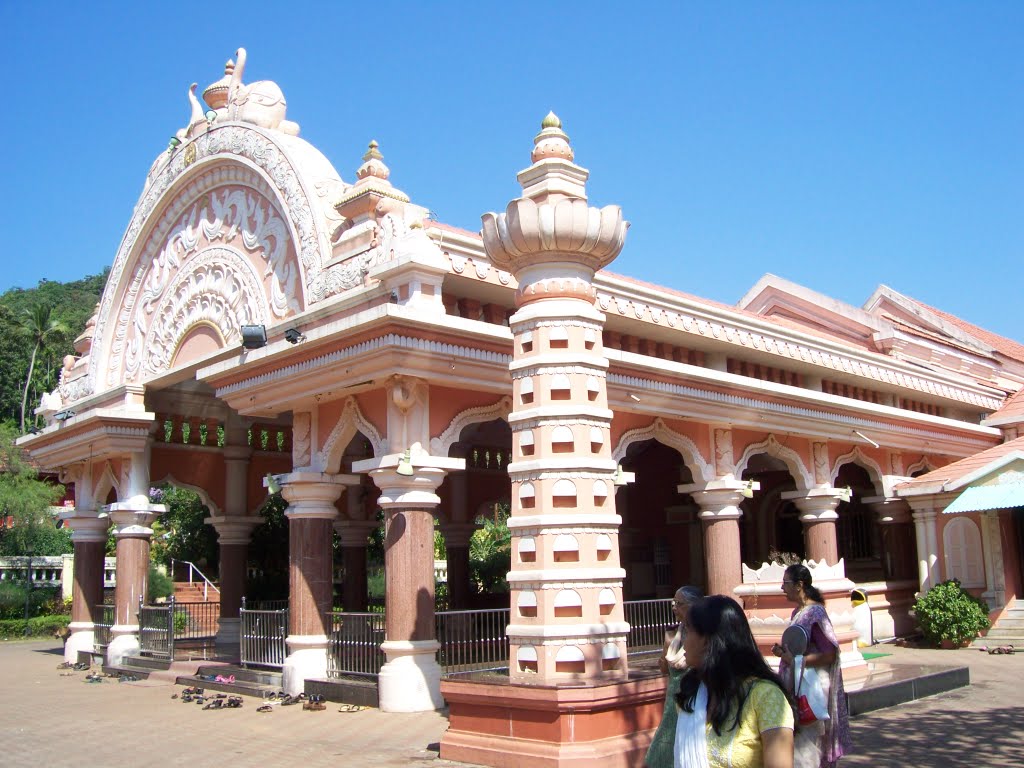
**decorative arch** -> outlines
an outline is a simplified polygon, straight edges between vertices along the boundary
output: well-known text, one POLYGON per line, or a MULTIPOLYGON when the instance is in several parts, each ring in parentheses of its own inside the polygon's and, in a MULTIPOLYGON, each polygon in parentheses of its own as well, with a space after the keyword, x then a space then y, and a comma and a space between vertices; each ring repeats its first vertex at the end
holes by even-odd
POLYGON ((963 587, 968 588, 985 587, 985 574, 981 536, 978 526, 971 518, 957 516, 943 527, 943 548, 945 563, 945 575, 947 579, 954 578, 959 579, 963 587))
POLYGON ((387 450, 387 444, 376 429, 363 415, 354 397, 348 397, 345 401, 340 417, 324 444, 323 449, 316 454, 314 465, 325 471, 336 471, 340 468, 342 455, 345 449, 357 433, 361 433, 370 443, 374 457, 382 456, 387 450))
POLYGON ((700 479, 707 481, 714 478, 714 468, 704 458, 695 444, 690 438, 675 431, 668 427, 662 418, 658 417, 650 425, 626 431, 621 437, 613 453, 613 458, 620 463, 625 457, 629 446, 635 443, 653 439, 677 451, 682 457, 685 464, 691 469, 696 468, 694 480, 700 479))
MULTIPOLYGON (((119 384, 117 372, 127 354, 128 330, 143 302, 156 300, 163 292, 151 293, 143 283, 151 266, 173 234, 186 247, 202 238, 209 242, 223 232, 244 233, 246 248, 264 248, 265 256, 263 303, 269 314, 278 318, 361 283, 364 265, 346 262, 330 266, 330 217, 335 215, 324 198, 334 188, 346 188, 329 162, 305 141, 252 126, 229 124, 217 127, 187 143, 186 150, 160 155, 154 164, 112 266, 110 280, 101 300, 88 374, 77 381, 65 400, 77 400, 100 389, 119 384), (229 184, 236 188, 230 200, 214 193, 229 184), (283 258, 288 242, 294 246, 295 257, 283 258), (249 214, 244 226, 237 228, 243 212, 249 214)), ((177 268, 165 260, 157 269, 165 283, 177 268)))
POLYGON ((914 477, 934 470, 938 468, 931 459, 931 458, 925 455, 922 459, 910 465, 906 470, 906 477, 914 477))
POLYGON ((210 512, 211 516, 220 516, 221 512, 220 508, 213 502, 206 490, 201 487, 182 482, 176 479, 174 475, 169 473, 159 480, 154 481, 155 484, 164 483, 171 485, 177 488, 189 490, 197 494, 200 500, 207 508, 210 512))
POLYGON ((859 446, 855 446, 851 451, 838 457, 830 470, 830 482, 834 486, 839 472, 843 465, 851 463, 855 464, 866 470, 870 477, 876 493, 883 493, 884 471, 876 461, 862 452, 859 446))
POLYGON ((494 404, 469 408, 457 414, 439 436, 431 439, 430 444, 431 455, 438 456, 448 456, 451 447, 459 440, 463 430, 471 425, 479 423, 485 423, 498 419, 508 420, 512 406, 511 396, 504 396, 494 404))
POLYGON ((113 488, 119 500, 121 499, 120 482, 109 460, 104 462, 99 477, 95 479, 94 484, 93 497, 97 506, 102 506, 104 501, 113 488))
POLYGON ((784 463, 790 471, 796 482, 798 490, 808 490, 814 486, 813 477, 796 451, 779 443, 773 434, 769 434, 766 440, 748 445, 737 462, 735 472, 740 478, 752 457, 761 453, 766 453, 784 463))

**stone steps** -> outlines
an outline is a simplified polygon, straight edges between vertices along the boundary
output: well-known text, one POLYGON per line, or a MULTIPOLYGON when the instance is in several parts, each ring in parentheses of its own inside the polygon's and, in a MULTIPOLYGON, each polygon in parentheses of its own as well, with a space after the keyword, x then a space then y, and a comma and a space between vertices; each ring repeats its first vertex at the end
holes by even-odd
POLYGON ((230 694, 263 698, 282 689, 282 674, 279 672, 251 669, 233 665, 224 665, 220 666, 201 666, 194 675, 185 675, 177 677, 177 684, 191 686, 230 694), (234 676, 235 683, 229 683, 206 679, 219 675, 223 677, 234 676))

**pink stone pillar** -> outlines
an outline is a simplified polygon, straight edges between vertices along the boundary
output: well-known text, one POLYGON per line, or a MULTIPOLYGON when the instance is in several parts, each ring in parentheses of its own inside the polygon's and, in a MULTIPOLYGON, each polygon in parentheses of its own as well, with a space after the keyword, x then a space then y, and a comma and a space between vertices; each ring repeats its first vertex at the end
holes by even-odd
POLYGON ((304 691, 305 680, 327 677, 327 612, 331 609, 333 582, 333 558, 332 551, 333 521, 338 514, 334 502, 340 497, 346 484, 353 484, 351 477, 313 472, 295 472, 278 477, 284 498, 290 503, 285 514, 289 520, 290 574, 288 657, 283 668, 283 687, 288 694, 296 695, 304 691))
POLYGON ((691 492, 692 496, 701 509, 700 516, 703 525, 707 586, 707 593, 734 596, 734 590, 742 581, 742 563, 739 524, 742 513, 739 507, 743 497, 740 491, 730 484, 726 487, 691 492))
POLYGON ((65 644, 64 655, 67 662, 76 663, 80 652, 92 653, 94 644, 94 627, 98 617, 98 606, 103 602, 104 560, 109 518, 87 513, 76 516, 63 516, 65 526, 71 528, 75 554, 72 597, 72 613, 69 628, 71 635, 65 644))
POLYGON ((382 648, 387 658, 378 678, 379 703, 382 710, 393 712, 429 711, 445 706, 440 691, 440 668, 435 657, 439 646, 435 636, 433 548, 433 514, 440 500, 435 492, 449 469, 464 468, 463 460, 413 454, 408 461, 400 454, 358 462, 353 467, 354 471, 368 471, 381 492, 378 502, 385 514, 386 636, 382 648))
POLYGON ((801 513, 801 520, 804 526, 806 559, 831 565, 837 564, 839 559, 836 529, 837 514, 836 509, 843 498, 844 492, 834 488, 817 488, 804 492, 790 492, 782 494, 783 499, 793 501, 801 513))

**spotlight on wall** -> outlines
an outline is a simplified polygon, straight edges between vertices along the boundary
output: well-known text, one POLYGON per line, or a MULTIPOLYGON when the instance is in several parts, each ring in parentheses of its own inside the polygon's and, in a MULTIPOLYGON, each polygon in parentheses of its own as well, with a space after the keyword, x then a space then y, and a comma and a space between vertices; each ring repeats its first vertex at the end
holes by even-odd
POLYGON ((849 485, 847 487, 839 489, 838 497, 840 501, 847 503, 851 501, 853 494, 852 489, 849 485))
POLYGON ((754 492, 760 489, 760 481, 749 480, 744 482, 740 492, 741 496, 746 499, 750 499, 753 498, 754 492))
POLYGON ((407 448, 403 455, 399 460, 396 470, 397 474, 404 476, 412 476, 415 472, 411 460, 411 450, 407 448))
POLYGON ((181 139, 176 136, 172 136, 169 142, 167 150, 169 154, 173 153, 182 143, 181 139))
POLYGON ((75 412, 71 409, 68 409, 55 413, 53 417, 55 421, 62 422, 66 421, 71 418, 75 416, 75 412))
POLYGON ((613 484, 616 486, 623 486, 627 484, 627 479, 620 463, 616 467, 615 473, 613 477, 613 484))
POLYGON ((243 348, 251 350, 262 348, 267 345, 267 339, 266 330, 264 325, 242 325, 240 329, 243 348))
POLYGON ((284 336, 285 340, 292 344, 297 344, 306 340, 306 336, 298 330, 294 328, 285 329, 284 336))
POLYGON ((396 290, 392 290, 390 294, 389 299, 390 303, 396 304, 399 303, 399 298, 398 294, 396 290))

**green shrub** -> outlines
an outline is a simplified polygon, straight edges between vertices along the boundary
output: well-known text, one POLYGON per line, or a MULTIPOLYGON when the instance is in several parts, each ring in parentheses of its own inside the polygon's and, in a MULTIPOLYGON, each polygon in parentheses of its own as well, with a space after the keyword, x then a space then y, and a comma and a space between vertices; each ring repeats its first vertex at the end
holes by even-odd
MULTIPOLYGON (((24 581, 6 581, 0 583, 0 619, 25 619, 26 587, 24 581)), ((59 588, 45 587, 37 587, 32 589, 28 597, 29 607, 29 618, 50 613, 45 607, 61 598, 59 588)))
POLYGON ((52 636, 58 629, 67 627, 71 618, 67 616, 39 616, 29 619, 27 623, 24 619, 8 619, 0 620, 0 639, 8 639, 24 637, 43 637, 52 636), (28 629, 26 633, 26 624, 28 629))
POLYGON ((152 603, 158 598, 171 596, 174 592, 174 585, 171 578, 151 564, 149 569, 148 582, 148 591, 147 602, 152 603))
POLYGON ((981 630, 987 629, 990 625, 987 604, 964 590, 957 579, 950 579, 936 585, 918 598, 914 606, 915 615, 926 642, 938 646, 945 640, 955 645, 959 645, 976 637, 981 630))

